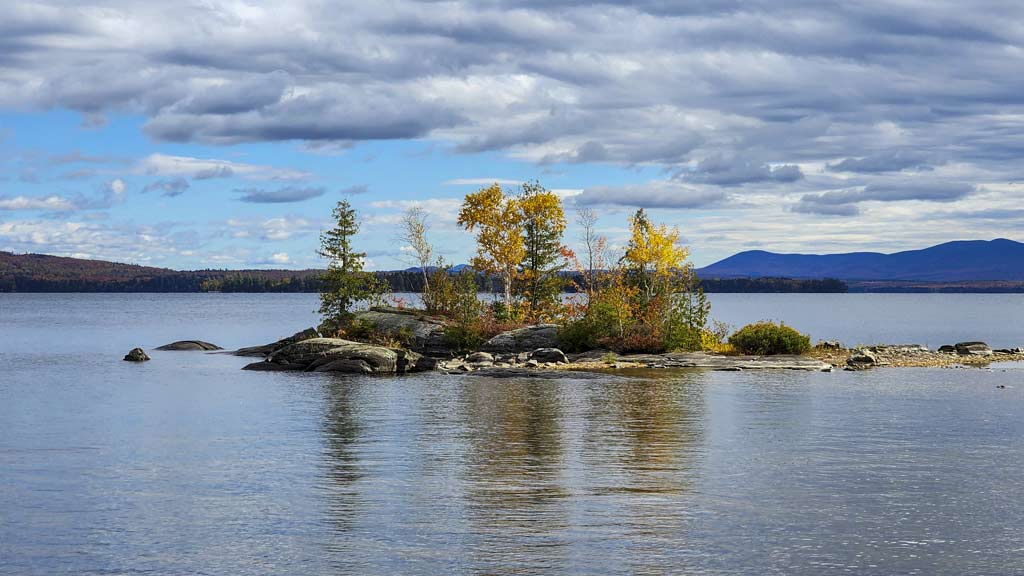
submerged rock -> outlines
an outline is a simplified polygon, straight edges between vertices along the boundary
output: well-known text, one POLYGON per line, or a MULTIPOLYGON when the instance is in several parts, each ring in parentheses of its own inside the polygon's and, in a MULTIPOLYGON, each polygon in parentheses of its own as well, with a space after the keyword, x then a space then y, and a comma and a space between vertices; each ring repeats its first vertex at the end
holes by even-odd
POLYGON ((184 341, 179 341, 158 347, 155 349, 165 351, 209 351, 222 350, 222 348, 216 345, 206 342, 198 340, 186 340, 184 341))
POLYGON ((313 328, 308 328, 291 336, 266 345, 242 348, 231 353, 238 356, 255 357, 264 357, 268 356, 274 352, 292 344, 306 340, 320 337, 319 332, 313 328))
POLYGON ((964 356, 991 356, 993 353, 992 349, 984 342, 963 342, 955 344, 955 349, 958 354, 964 356))
POLYGON ((433 369, 434 362, 424 358, 418 353, 402 349, 390 348, 335 338, 314 338, 291 344, 274 352, 264 361, 246 365, 245 370, 286 370, 375 374, 396 374, 433 369))
POLYGON ((149 361, 150 357, 145 353, 143 349, 139 348, 133 348, 128 354, 124 356, 123 360, 133 362, 140 362, 149 361))
POLYGON ((481 347, 482 351, 494 353, 510 353, 529 352, 541 348, 557 348, 557 340, 558 324, 540 324, 500 333, 489 340, 481 347))

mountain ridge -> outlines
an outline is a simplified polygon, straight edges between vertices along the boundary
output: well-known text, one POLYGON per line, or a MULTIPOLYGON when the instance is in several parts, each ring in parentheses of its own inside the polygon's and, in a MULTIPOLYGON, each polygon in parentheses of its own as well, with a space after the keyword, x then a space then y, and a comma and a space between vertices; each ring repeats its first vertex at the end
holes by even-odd
POLYGON ((947 242, 926 248, 885 254, 878 252, 856 252, 833 254, 788 254, 757 250, 744 251, 697 270, 698 275, 707 278, 771 277, 808 278, 836 278, 842 280, 876 281, 960 282, 967 281, 1024 281, 1024 244, 1003 237, 992 240, 962 240, 947 242))

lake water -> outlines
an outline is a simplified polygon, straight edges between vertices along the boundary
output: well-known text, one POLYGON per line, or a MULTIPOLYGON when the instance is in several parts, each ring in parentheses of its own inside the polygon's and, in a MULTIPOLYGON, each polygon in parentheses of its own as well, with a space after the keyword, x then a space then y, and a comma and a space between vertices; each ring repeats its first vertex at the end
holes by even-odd
MULTIPOLYGON (((883 369, 860 373, 653 372, 594 380, 507 380, 427 374, 398 378, 240 371, 246 360, 228 355, 153 351, 155 345, 195 337, 230 348, 273 340, 314 323, 315 295, 63 295, 0 294, 0 573, 5 574, 808 574, 1021 574, 1024 566, 1024 366, 995 364, 993 369, 883 369), (145 346, 154 360, 140 365, 119 360, 133 346, 145 346)), ((937 344, 982 338, 997 346, 1024 345, 1024 298, 1018 295, 715 295, 715 315, 735 325, 763 318, 779 318, 817 338, 837 338, 847 343, 891 341, 937 344)))

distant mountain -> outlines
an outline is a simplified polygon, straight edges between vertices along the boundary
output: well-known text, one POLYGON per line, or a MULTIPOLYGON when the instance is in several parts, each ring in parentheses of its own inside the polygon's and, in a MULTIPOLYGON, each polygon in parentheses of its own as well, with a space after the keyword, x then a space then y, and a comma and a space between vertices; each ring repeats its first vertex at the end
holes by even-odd
POLYGON ((834 278, 845 280, 882 281, 956 282, 977 281, 1024 281, 1024 244, 1006 239, 987 241, 954 241, 924 249, 886 254, 870 252, 819 255, 807 254, 782 254, 756 250, 742 252, 698 270, 697 274, 704 278, 769 277, 810 278, 834 278))

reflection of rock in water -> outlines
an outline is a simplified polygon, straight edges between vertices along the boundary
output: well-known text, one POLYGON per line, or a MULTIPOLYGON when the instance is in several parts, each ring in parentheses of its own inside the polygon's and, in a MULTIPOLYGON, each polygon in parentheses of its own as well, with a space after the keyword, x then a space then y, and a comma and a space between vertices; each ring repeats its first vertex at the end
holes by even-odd
POLYGON ((360 462, 355 447, 361 436, 361 426, 358 420, 357 406, 359 385, 355 382, 340 380, 326 381, 323 387, 325 395, 325 410, 323 424, 325 477, 324 486, 328 519, 339 533, 347 532, 351 527, 357 514, 361 511, 359 491, 355 484, 365 475, 360 468, 360 462))
POLYGON ((562 402, 556 382, 532 380, 509 380, 465 388, 470 450, 467 471, 467 510, 473 535, 480 540, 472 546, 473 561, 485 572, 558 573, 565 562, 569 520, 567 506, 568 491, 563 483, 562 402))

